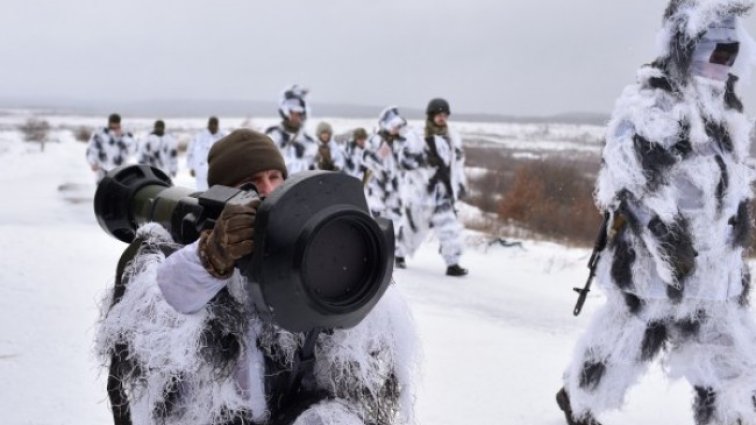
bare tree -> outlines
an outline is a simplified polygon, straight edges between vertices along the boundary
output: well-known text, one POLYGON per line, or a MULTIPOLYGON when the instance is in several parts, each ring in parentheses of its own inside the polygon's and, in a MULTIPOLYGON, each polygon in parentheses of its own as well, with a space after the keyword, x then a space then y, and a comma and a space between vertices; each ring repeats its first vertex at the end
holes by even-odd
POLYGON ((48 139, 48 134, 51 127, 49 123, 45 120, 33 117, 28 119, 25 123, 19 126, 19 130, 22 132, 25 141, 40 143, 41 151, 44 151, 45 144, 48 139))
POLYGON ((88 142, 91 137, 92 133, 92 129, 89 127, 83 125, 78 127, 73 131, 75 139, 80 142, 88 142))

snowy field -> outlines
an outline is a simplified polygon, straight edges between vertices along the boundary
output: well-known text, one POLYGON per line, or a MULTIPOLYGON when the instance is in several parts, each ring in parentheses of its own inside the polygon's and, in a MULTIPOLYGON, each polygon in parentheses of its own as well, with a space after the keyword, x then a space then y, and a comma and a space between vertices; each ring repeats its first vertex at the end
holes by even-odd
MULTIPOLYGON (((85 143, 76 142, 68 129, 81 125, 98 126, 105 118, 46 117, 56 129, 43 153, 36 144, 23 143, 14 126, 23 121, 22 114, 0 115, 0 265, 0 425, 63 424, 90 425, 111 423, 105 388, 105 373, 92 355, 93 336, 98 316, 98 303, 113 277, 116 262, 125 245, 105 234, 95 223, 91 203, 95 182, 84 159, 85 143)), ((447 278, 435 242, 430 239, 408 263, 409 268, 395 273, 396 284, 409 300, 423 346, 423 373, 416 406, 419 425, 486 424, 560 425, 565 422, 554 401, 562 370, 568 363, 574 342, 602 301, 601 296, 592 292, 582 316, 576 319, 571 314, 576 297, 571 287, 583 285, 589 251, 524 240, 522 248, 487 247, 485 235, 468 233, 469 248, 462 262, 471 272, 465 279, 447 278)), ((692 424, 691 391, 685 382, 667 382, 658 365, 630 392, 625 410, 599 416, 605 425, 692 424)), ((540 127, 470 124, 464 132, 483 134, 492 141, 509 141, 514 146, 532 144, 540 127)), ((558 142, 558 131, 566 144, 584 131, 601 138, 596 127, 566 129, 550 125, 541 141, 558 142)), ((168 120, 168 126, 189 131, 204 126, 204 120, 168 120)), ((360 125, 371 128, 370 121, 332 120, 337 132, 360 125)), ((153 120, 123 121, 138 134, 146 132, 153 120)), ((191 187, 192 181, 183 167, 175 183, 191 187)), ((243 120, 220 118, 223 127, 240 125, 243 120)), ((253 123, 261 128, 268 123, 261 121, 253 123)))

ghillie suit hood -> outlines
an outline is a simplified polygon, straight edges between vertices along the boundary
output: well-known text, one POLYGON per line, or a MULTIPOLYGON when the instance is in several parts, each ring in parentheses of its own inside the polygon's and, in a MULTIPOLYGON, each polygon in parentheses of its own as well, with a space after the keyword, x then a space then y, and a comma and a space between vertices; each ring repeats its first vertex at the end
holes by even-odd
POLYGON ((667 7, 664 14, 662 28, 657 36, 657 44, 658 56, 654 63, 655 67, 662 69, 669 78, 671 84, 685 86, 690 80, 690 69, 693 61, 696 44, 701 40, 712 25, 731 19, 735 27, 740 44, 739 58, 732 71, 733 75, 738 75, 744 78, 750 76, 750 69, 754 62, 756 51, 754 42, 744 29, 740 18, 747 14, 753 7, 753 0, 672 0, 667 7))

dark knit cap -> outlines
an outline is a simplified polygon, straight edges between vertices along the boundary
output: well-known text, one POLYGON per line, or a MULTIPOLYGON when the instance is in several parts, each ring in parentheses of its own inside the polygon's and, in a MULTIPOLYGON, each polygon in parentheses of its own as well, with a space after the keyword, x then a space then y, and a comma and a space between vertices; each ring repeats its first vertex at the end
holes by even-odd
POLYGON ((208 186, 218 185, 233 186, 259 172, 273 169, 281 171, 283 177, 287 178, 287 169, 282 156, 273 142, 267 135, 248 129, 238 129, 225 136, 213 145, 208 154, 208 186))
POLYGON ((115 113, 112 113, 108 118, 108 123, 111 124, 120 124, 121 122, 121 118, 119 114, 115 113))

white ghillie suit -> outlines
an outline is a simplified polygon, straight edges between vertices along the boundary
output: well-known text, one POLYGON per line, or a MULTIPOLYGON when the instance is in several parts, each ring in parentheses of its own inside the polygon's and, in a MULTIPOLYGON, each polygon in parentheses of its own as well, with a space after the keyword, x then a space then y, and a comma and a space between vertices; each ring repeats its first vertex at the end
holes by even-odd
POLYGON ((733 90, 737 77, 728 73, 729 67, 711 66, 713 46, 727 47, 734 38, 740 42, 740 53, 735 64, 750 66, 753 42, 742 29, 739 17, 751 9, 751 0, 681 1, 673 1, 666 11, 662 36, 665 43, 660 59, 638 70, 638 83, 627 87, 617 102, 608 128, 596 193, 598 207, 612 213, 608 244, 597 267, 597 279, 607 297, 607 303, 596 314, 575 350, 573 361, 565 373, 565 386, 575 418, 591 424, 596 413, 622 405, 625 392, 647 368, 649 362, 662 353, 666 372, 673 377, 685 377, 695 389, 694 412, 696 424, 756 424, 756 330, 748 304, 750 277, 743 255, 748 243, 751 170, 746 165, 751 127, 733 90))
MULTIPOLYGON (((296 352, 303 340, 303 335, 290 333, 260 319, 249 307, 244 279, 237 271, 227 280, 213 279, 203 268, 196 254, 196 243, 180 249, 161 226, 149 224, 139 229, 138 236, 143 241, 135 258, 126 269, 123 285, 103 303, 103 317, 97 333, 96 350, 105 364, 115 358, 110 370, 121 378, 133 425, 152 424, 200 425, 221 424, 283 424, 270 419, 286 412, 277 410, 276 402, 289 377, 296 352), (166 287, 161 277, 165 272, 186 277, 166 287)), ((315 347, 314 386, 306 389, 299 401, 295 425, 318 425, 407 424, 413 422, 413 380, 416 366, 414 329, 408 308, 394 288, 390 287, 371 313, 355 328, 321 333, 315 347)))
POLYGON ((284 92, 280 101, 278 111, 283 121, 279 124, 265 129, 265 134, 269 136, 280 150, 290 176, 303 171, 316 169, 316 157, 318 150, 318 144, 311 136, 306 133, 304 123, 309 113, 309 108, 305 100, 307 90, 297 85, 293 85, 284 92), (302 114, 302 125, 293 128, 288 122, 291 111, 302 114))
POLYGON ((458 264, 463 251, 462 226, 457 217, 454 204, 466 191, 466 178, 464 174, 464 153, 460 136, 451 130, 435 134, 426 127, 424 151, 422 157, 423 166, 416 172, 408 171, 405 176, 406 186, 404 217, 405 221, 400 238, 405 248, 405 254, 411 256, 417 249, 427 236, 428 231, 432 229, 436 232, 440 246, 439 252, 448 266, 458 264))
POLYGON ((208 169, 208 154, 211 148, 215 143, 227 134, 219 129, 214 135, 206 127, 201 133, 197 134, 190 144, 187 149, 187 167, 195 172, 196 186, 197 190, 203 191, 208 189, 207 177, 208 169))
POLYGON ((99 166, 96 175, 97 183, 104 177, 106 173, 112 169, 127 163, 129 157, 134 153, 136 148, 134 140, 131 133, 124 132, 119 136, 106 127, 94 133, 89 140, 86 152, 86 158, 90 166, 99 166))
POLYGON ((170 176, 175 177, 178 170, 178 145, 176 140, 171 134, 165 134, 161 136, 153 132, 151 133, 140 142, 137 155, 138 163, 153 166, 162 170, 170 176))
POLYGON ((380 130, 368 139, 363 157, 363 166, 370 172, 370 177, 366 186, 366 195, 369 207, 373 216, 392 220, 396 236, 395 257, 405 257, 405 242, 402 238, 404 221, 403 210, 407 196, 407 188, 406 171, 416 169, 421 162, 422 150, 421 143, 415 133, 406 127, 406 121, 400 116, 396 107, 388 107, 381 113, 379 121, 380 130), (388 129, 399 126, 403 129, 396 135, 391 135, 388 129))

